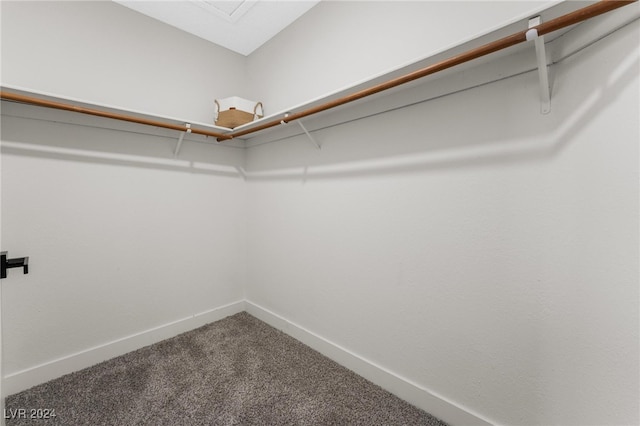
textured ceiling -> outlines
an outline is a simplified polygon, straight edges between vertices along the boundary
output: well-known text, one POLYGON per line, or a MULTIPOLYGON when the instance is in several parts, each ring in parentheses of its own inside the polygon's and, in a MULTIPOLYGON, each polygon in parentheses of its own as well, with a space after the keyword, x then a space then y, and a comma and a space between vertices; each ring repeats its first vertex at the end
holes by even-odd
POLYGON ((207 0, 155 1, 113 0, 117 3, 158 20, 244 55, 248 55, 317 4, 320 0, 271 1, 259 0, 237 0, 229 1, 207 0))

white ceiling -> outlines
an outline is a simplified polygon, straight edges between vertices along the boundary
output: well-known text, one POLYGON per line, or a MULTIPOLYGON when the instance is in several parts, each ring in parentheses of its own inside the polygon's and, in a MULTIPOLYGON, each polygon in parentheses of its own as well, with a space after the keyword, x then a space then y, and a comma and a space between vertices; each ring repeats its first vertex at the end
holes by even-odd
POLYGON ((113 0, 113 1, 148 16, 241 54, 248 55, 293 22, 321 0, 186 0, 174 1, 158 0, 152 1, 130 0, 113 0))

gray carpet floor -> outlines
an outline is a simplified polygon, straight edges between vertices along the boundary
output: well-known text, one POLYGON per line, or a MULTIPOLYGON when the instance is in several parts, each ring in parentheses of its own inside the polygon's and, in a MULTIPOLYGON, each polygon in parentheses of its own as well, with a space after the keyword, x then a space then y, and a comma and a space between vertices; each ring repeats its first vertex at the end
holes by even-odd
POLYGON ((26 418, 35 413, 31 409, 55 409, 55 417, 47 420, 15 417, 7 419, 7 426, 32 425, 219 425, 422 425, 442 426, 446 424, 414 407, 299 342, 250 315, 243 312, 169 339, 7 397, 5 418, 21 409, 26 409, 26 418))

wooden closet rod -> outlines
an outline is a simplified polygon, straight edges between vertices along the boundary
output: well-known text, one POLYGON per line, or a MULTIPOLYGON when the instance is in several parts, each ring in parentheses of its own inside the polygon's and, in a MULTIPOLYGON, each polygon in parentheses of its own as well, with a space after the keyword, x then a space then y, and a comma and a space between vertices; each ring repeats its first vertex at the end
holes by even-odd
MULTIPOLYGON (((257 126, 227 134, 226 137, 239 137, 295 120, 352 102, 366 97, 450 68, 526 41, 526 34, 529 29, 511 35, 498 40, 470 50, 421 69, 362 90, 308 109, 288 115, 281 119, 273 120, 257 126)), ((536 26, 537 31, 539 36, 573 25, 637 1, 638 0, 601 0, 601 1, 536 26)), ((219 137, 218 141, 225 140, 219 137)))
POLYGON ((1 99, 14 101, 36 105, 51 108, 76 112, 91 115, 158 127, 187 132, 193 133, 225 139, 229 139, 226 134, 201 129, 191 128, 185 125, 175 124, 132 116, 73 105, 60 102, 52 101, 14 93, 0 92, 1 99))
MULTIPOLYGON (((215 137, 220 142, 243 136, 331 109, 436 73, 490 54, 526 41, 527 29, 498 40, 470 50, 408 74, 404 75, 314 107, 287 115, 284 117, 242 130, 223 133, 200 129, 192 128, 188 126, 147 119, 72 105, 60 102, 51 101, 23 95, 4 92, 0 92, 0 98, 14 101, 119 120, 187 132, 215 137)), ((639 0, 602 0, 598 2, 534 27, 540 36, 584 21, 637 1, 639 0)))

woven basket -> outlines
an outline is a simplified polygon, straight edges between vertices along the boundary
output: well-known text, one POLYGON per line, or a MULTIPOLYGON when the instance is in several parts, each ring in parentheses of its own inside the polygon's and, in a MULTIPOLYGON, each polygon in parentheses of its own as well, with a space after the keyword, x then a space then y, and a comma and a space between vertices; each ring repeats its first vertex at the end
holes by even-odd
POLYGON ((241 98, 234 97, 217 100, 215 100, 217 108, 217 116, 215 122, 216 126, 224 127, 232 129, 239 126, 263 117, 264 113, 262 103, 245 100, 241 98), (260 113, 258 113, 258 109, 260 109, 260 113), (253 107, 251 112, 251 106, 253 107))

